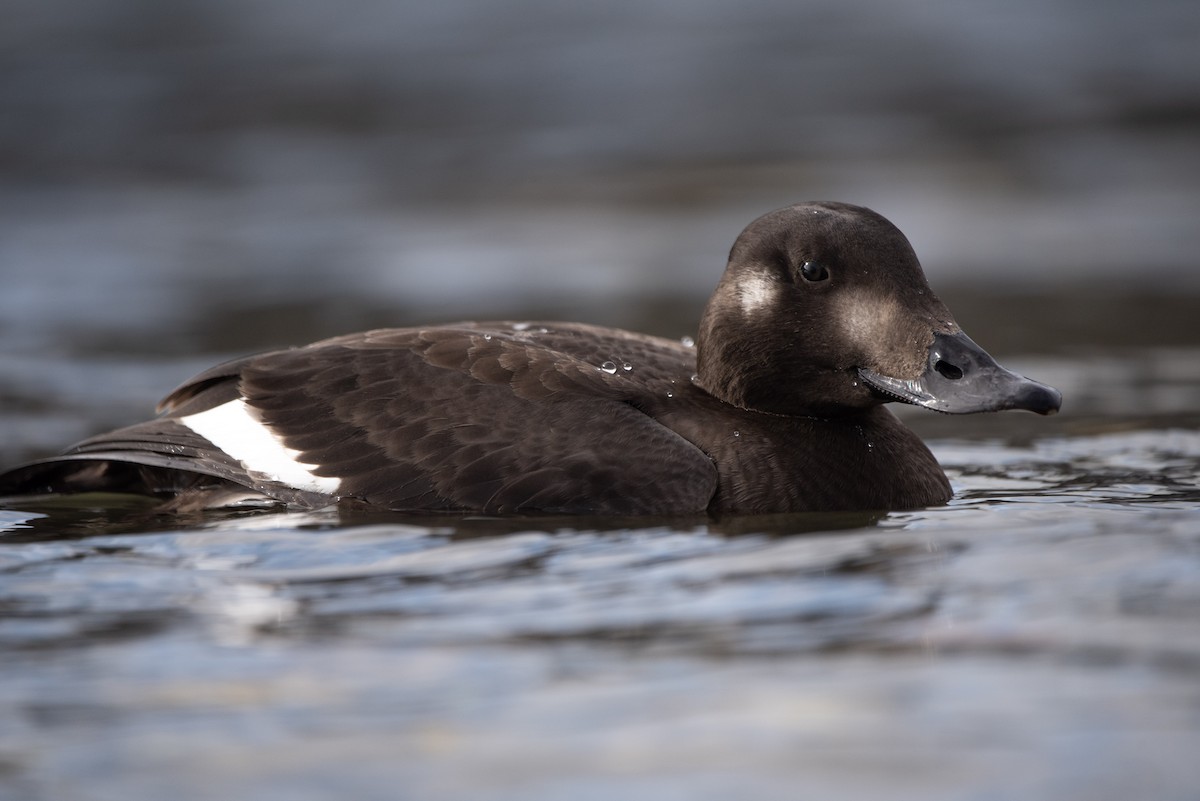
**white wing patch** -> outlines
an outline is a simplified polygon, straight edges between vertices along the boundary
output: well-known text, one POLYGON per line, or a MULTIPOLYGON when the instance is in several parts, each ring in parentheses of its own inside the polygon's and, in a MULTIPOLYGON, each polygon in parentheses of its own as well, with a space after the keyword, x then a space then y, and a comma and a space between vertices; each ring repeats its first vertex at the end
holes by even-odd
POLYGON ((336 495, 340 485, 340 478, 317 476, 309 469, 316 466, 299 461, 300 452, 285 446, 280 438, 263 422, 258 412, 239 398, 208 410, 177 419, 183 424, 241 463, 250 472, 259 474, 297 489, 336 495))

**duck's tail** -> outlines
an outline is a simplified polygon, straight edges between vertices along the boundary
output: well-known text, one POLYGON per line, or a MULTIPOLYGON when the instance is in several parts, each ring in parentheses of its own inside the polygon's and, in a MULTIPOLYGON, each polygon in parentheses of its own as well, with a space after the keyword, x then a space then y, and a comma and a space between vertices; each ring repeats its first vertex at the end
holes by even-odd
POLYGON ((170 416, 109 432, 84 440, 58 456, 31 462, 0 474, 0 497, 93 492, 136 494, 166 499, 203 498, 202 506, 227 506, 233 503, 277 503, 311 508, 329 503, 329 497, 300 490, 249 473, 244 466, 200 435, 170 416))

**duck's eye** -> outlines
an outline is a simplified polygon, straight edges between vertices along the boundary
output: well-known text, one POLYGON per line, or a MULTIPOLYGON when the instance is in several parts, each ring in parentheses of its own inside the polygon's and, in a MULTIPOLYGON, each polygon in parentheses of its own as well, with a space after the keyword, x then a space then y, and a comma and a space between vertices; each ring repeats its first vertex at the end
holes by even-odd
POLYGON ((802 276, 806 281, 813 282, 823 281, 829 278, 829 274, 828 270, 822 263, 814 261, 806 261, 801 265, 800 270, 802 276))

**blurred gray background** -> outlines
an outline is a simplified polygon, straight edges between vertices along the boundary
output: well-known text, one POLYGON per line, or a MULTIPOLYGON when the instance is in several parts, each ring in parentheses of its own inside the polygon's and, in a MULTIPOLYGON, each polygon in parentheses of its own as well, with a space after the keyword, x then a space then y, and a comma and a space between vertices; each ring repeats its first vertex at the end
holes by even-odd
POLYGON ((759 213, 802 199, 837 199, 871 206, 893 220, 913 241, 933 284, 979 341, 1028 352, 1071 342, 1195 341, 1200 279, 1200 7, 1192 0, 986 0, 970 3, 803 0, 553 2, 228 0, 9 0, 0 29, 0 331, 7 353, 157 356, 252 350, 370 326, 456 318, 542 315, 643 328, 674 335, 689 333, 737 232, 759 213))

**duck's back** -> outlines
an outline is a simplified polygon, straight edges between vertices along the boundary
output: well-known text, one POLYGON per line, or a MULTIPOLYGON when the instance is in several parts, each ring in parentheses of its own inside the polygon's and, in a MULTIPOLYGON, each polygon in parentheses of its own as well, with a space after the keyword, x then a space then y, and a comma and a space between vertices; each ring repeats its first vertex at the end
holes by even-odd
POLYGON ((577 324, 473 323, 432 328, 378 330, 234 361, 201 373, 163 401, 164 417, 86 440, 59 457, 12 471, 0 479, 0 492, 108 490, 170 494, 232 483, 288 503, 316 506, 347 497, 395 510, 466 510, 496 513, 527 511, 634 515, 705 511, 716 490, 716 468, 704 453, 640 410, 640 402, 689 379, 694 361, 690 348, 678 342, 577 324))
POLYGON ((583 325, 504 323, 377 331, 348 337, 250 362, 239 371, 242 395, 306 462, 321 465, 321 473, 342 477, 338 494, 394 509, 464 509, 491 512, 537 511, 570 513, 637 514, 705 510, 716 488, 716 469, 702 452, 640 410, 638 402, 690 370, 688 350, 678 343, 583 325))

